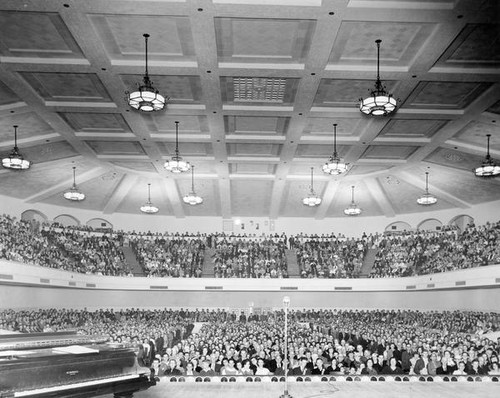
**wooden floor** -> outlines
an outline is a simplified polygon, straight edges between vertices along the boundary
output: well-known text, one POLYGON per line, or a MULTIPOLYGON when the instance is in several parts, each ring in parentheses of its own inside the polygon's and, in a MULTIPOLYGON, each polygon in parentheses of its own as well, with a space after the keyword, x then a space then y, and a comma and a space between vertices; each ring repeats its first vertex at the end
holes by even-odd
MULTIPOLYGON (((495 383, 473 382, 420 382, 416 383, 404 382, 349 382, 312 383, 297 383, 289 384, 288 393, 294 398, 354 398, 358 397, 369 398, 415 398, 419 397, 426 398, 493 398, 500 397, 500 382, 495 383)), ((224 398, 228 397, 235 398, 279 398, 283 391, 283 383, 169 383, 161 380, 157 385, 146 391, 135 393, 134 398, 224 398)))

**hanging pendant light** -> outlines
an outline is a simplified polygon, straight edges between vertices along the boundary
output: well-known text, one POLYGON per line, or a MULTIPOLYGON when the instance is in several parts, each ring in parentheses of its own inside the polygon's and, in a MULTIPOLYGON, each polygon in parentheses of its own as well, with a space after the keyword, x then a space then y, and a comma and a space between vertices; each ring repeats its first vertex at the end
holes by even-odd
POLYGON ((321 204, 322 200, 315 192, 313 186, 313 172, 314 168, 312 166, 311 168, 311 182, 309 195, 307 197, 303 198, 302 203, 307 206, 312 207, 317 206, 321 204))
POLYGON ((420 205, 427 206, 437 203, 437 199, 436 197, 429 193, 428 184, 429 172, 426 172, 426 183, 425 192, 422 196, 417 199, 417 203, 420 205))
POLYGON ((184 196, 183 199, 184 203, 194 206, 202 203, 203 202, 203 198, 197 195, 194 188, 194 165, 191 166, 192 178, 192 185, 190 193, 184 196))
POLYGON ((176 136, 176 143, 175 154, 171 160, 165 162, 164 167, 167 170, 173 173, 180 173, 184 172, 189 171, 191 167, 190 163, 183 160, 179 153, 178 134, 178 130, 179 122, 175 120, 176 136))
POLYGON ((338 156, 336 144, 336 134, 337 124, 333 124, 334 128, 334 148, 332 156, 328 160, 322 167, 323 172, 327 174, 334 175, 339 175, 344 173, 347 171, 348 163, 346 163, 338 156))
POLYGON ((78 189, 76 185, 76 168, 77 167, 73 166, 73 184, 71 188, 66 191, 65 191, 63 195, 65 199, 72 201, 81 201, 85 199, 85 194, 78 190, 78 189))
POLYGON ((490 140, 491 134, 487 134, 487 153, 485 158, 483 161, 481 166, 473 169, 475 176, 484 178, 488 178, 498 176, 500 173, 500 165, 496 164, 490 155, 490 140))
POLYGON ((150 188, 151 184, 149 182, 148 185, 148 199, 146 203, 142 206, 141 205, 140 210, 144 213, 150 214, 154 214, 158 212, 159 210, 159 208, 153 205, 151 201, 150 188))
POLYGON ((354 200, 354 190, 355 186, 351 186, 352 192, 352 197, 351 204, 345 209, 344 210, 344 214, 350 216, 356 216, 362 213, 362 209, 357 206, 354 200))
POLYGON ((371 91, 370 96, 364 99, 360 98, 360 111, 368 115, 379 116, 384 116, 394 111, 397 105, 396 100, 392 96, 392 94, 387 93, 380 79, 379 67, 380 61, 380 46, 381 40, 379 39, 374 42, 377 44, 377 79, 375 83, 375 89, 371 91))
POLYGON ((19 151, 17 144, 17 130, 18 126, 14 125, 15 140, 14 141, 14 147, 9 156, 2 159, 2 166, 9 169, 16 170, 25 170, 29 169, 31 165, 30 161, 23 158, 19 151))
POLYGON ((166 99, 160 94, 158 90, 154 88, 148 74, 148 42, 149 34, 143 34, 145 41, 145 74, 143 78, 143 84, 138 86, 138 90, 131 92, 126 92, 127 97, 126 98, 127 102, 131 107, 140 111, 147 112, 158 111, 163 109, 165 105, 166 99))

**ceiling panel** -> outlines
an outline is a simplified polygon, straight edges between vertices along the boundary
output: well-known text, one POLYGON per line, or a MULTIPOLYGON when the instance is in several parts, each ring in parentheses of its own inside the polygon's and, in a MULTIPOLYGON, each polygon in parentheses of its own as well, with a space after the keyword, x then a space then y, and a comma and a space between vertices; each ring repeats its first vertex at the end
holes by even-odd
POLYGON ((1 54, 6 56, 21 57, 66 58, 82 57, 81 50, 74 39, 61 17, 56 13, 4 11, 0 11, 0 34, 1 54))
POLYGON ((143 155, 144 151, 142 147, 139 142, 131 141, 122 141, 118 142, 114 141, 85 141, 92 149, 97 155, 143 155))
POLYGON ((442 128, 447 121, 445 120, 433 120, 411 119, 406 119, 404 120, 390 120, 382 130, 379 135, 379 137, 394 138, 430 138, 441 128, 442 128))
POLYGON ((382 145, 369 145, 363 154, 362 158, 365 159, 407 159, 418 147, 412 146, 408 146, 400 145, 402 146, 382 145))
POLYGON ((220 62, 278 62, 282 63, 303 62, 308 55, 316 22, 311 20, 277 19, 229 18, 215 18, 215 29, 217 41, 217 52, 220 62))
POLYGON ((111 101, 106 89, 96 74, 88 73, 63 73, 41 72, 21 72, 20 74, 26 81, 44 100, 61 101, 111 101))
POLYGON ((75 150, 73 146, 69 143, 65 141, 58 141, 60 142, 46 143, 39 145, 28 147, 21 147, 21 154, 34 163, 34 168, 38 164, 49 161, 68 158, 78 156, 79 152, 75 150))
POLYGON ((209 128, 206 115, 176 115, 166 112, 164 113, 156 113, 152 115, 143 115, 143 120, 150 132, 159 133, 166 133, 170 134, 175 133, 175 121, 179 121, 179 139, 181 140, 186 135, 197 133, 204 133, 209 132, 209 128))
POLYGON ((33 137, 49 133, 53 133, 54 131, 50 125, 41 117, 36 112, 28 112, 24 113, 15 114, 17 113, 8 114, 2 117, 0 115, 0 142, 9 141, 14 141, 14 125, 18 125, 18 138, 19 140, 33 137))
POLYGON ((500 23, 492 24, 467 24, 448 49, 440 59, 440 63, 472 65, 483 64, 491 66, 497 66, 500 62, 500 23))
POLYGON ((195 57, 194 44, 191 31, 191 24, 189 18, 185 16, 157 15, 90 15, 89 17, 98 35, 111 59, 144 59, 144 41, 143 34, 147 33, 151 35, 148 41, 148 50, 151 60, 160 59, 190 59, 195 57))
POLYGON ((227 134, 268 134, 285 135, 289 124, 290 118, 286 117, 268 116, 269 117, 255 116, 225 116, 224 118, 225 130, 227 134))
POLYGON ((228 154, 232 156, 264 156, 262 157, 271 156, 278 156, 282 145, 274 144, 264 144, 246 143, 238 144, 228 144, 228 154))
POLYGON ((0 105, 2 105, 14 103, 20 101, 20 98, 10 89, 1 81, 0 82, 0 105))
MULTIPOLYGON (((211 145, 203 143, 179 142, 179 151, 182 156, 206 156, 212 154, 212 149, 211 145)), ((176 146, 175 147, 175 142, 171 142, 167 143, 157 143, 158 147, 163 155, 174 155, 176 146)))
POLYGON ((121 114, 115 113, 108 113, 61 112, 60 115, 64 118, 71 128, 77 132, 98 133, 118 133, 129 132, 130 128, 121 114))
POLYGON ((327 118, 313 117, 309 119, 304 131, 304 135, 328 135, 332 137, 332 143, 333 141, 333 133, 334 129, 333 124, 337 124, 337 139, 341 139, 341 137, 358 137, 360 133, 359 127, 363 124, 363 120, 358 118, 327 118))
MULTIPOLYGON (((325 158, 325 162, 333 153, 333 142, 332 145, 303 144, 299 144, 295 155, 299 158, 302 157, 312 157, 317 158, 315 157, 325 158)), ((337 145, 337 151, 340 156, 344 155, 348 150, 349 146, 343 145, 337 145)))
POLYGON ((381 60, 384 64, 395 65, 408 65, 415 55, 435 26, 434 24, 422 23, 400 22, 382 22, 350 21, 348 22, 342 22, 336 41, 330 56, 329 62, 333 63, 344 62, 352 64, 358 62, 373 61, 375 71, 377 51, 375 41, 377 39, 381 39, 381 60))
POLYGON ((486 83, 464 82, 421 82, 416 88, 404 106, 417 107, 431 107, 458 109, 462 109, 469 105, 477 96, 483 93, 491 84, 486 83))

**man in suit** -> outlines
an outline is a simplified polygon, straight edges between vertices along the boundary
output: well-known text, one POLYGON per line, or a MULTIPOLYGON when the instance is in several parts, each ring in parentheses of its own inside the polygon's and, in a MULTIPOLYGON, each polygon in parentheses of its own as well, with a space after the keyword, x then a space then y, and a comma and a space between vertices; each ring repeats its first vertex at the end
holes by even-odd
POLYGON ((294 376, 307 375, 311 374, 311 371, 307 366, 308 361, 306 357, 301 357, 299 360, 299 366, 293 368, 291 374, 292 375, 294 376))

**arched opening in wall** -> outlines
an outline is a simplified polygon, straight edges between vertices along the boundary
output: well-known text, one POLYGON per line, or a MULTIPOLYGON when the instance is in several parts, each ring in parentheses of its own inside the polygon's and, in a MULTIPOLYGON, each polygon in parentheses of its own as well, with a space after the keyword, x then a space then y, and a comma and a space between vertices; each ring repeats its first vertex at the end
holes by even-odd
POLYGON ((453 218, 449 221, 448 225, 455 227, 457 227, 460 231, 464 231, 468 226, 473 225, 474 225, 474 220, 471 216, 464 214, 463 215, 459 215, 453 218))
POLYGON ((21 215, 21 220, 30 221, 33 229, 38 231, 43 223, 47 222, 48 221, 48 217, 43 213, 37 210, 31 209, 24 211, 21 215))
POLYGON ((406 222, 401 221, 397 221, 388 225, 385 229, 385 233, 388 234, 396 234, 414 230, 411 226, 411 225, 406 222))
POLYGON ((33 221, 31 220, 41 223, 47 222, 48 218, 45 214, 37 210, 31 209, 25 211, 21 214, 21 218, 22 220, 33 221))
POLYGON ((70 215, 66 214, 62 214, 56 217, 55 217, 53 221, 63 227, 72 226, 78 226, 80 225, 80 221, 74 217, 70 215))
POLYGON ((108 221, 104 219, 100 218, 95 218, 88 220, 86 223, 87 226, 92 228, 93 230, 105 232, 111 231, 113 229, 113 225, 108 221))
POLYGON ((427 219, 418 224, 417 229, 417 230, 422 231, 439 231, 441 230, 443 226, 442 222, 436 219, 432 218, 433 219, 427 219))

